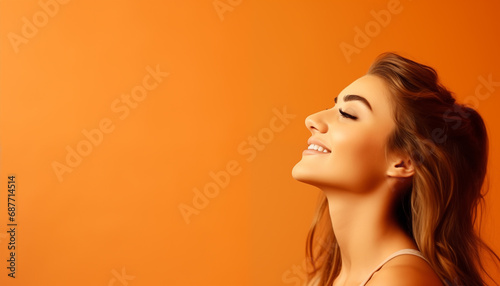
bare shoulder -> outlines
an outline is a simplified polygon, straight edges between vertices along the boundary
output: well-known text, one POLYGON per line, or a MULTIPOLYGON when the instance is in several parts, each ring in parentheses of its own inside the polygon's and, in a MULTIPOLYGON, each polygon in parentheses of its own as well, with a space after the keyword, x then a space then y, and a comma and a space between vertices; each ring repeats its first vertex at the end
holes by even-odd
POLYGON ((427 262, 421 258, 413 255, 402 255, 392 259, 383 266, 380 270, 375 273, 366 285, 369 286, 419 286, 423 285, 428 286, 444 286, 440 279, 427 262))

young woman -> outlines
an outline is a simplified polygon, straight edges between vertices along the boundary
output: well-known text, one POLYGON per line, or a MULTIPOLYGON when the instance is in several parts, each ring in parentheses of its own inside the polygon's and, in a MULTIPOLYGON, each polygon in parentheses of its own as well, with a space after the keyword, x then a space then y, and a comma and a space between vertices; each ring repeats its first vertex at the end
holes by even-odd
POLYGON ((451 93, 440 84, 434 69, 392 53, 386 53, 377 58, 366 74, 345 88, 335 99, 335 107, 310 115, 306 120, 306 126, 312 134, 307 143, 309 147, 303 153, 302 159, 293 167, 292 176, 299 181, 319 187, 324 195, 308 237, 306 252, 310 268, 309 285, 347 286, 351 285, 392 286, 485 285, 485 272, 480 256, 484 248, 498 261, 498 256, 486 246, 475 232, 476 211, 483 198, 481 191, 486 172, 488 149, 488 141, 485 125, 481 117, 475 110, 457 103, 451 93))

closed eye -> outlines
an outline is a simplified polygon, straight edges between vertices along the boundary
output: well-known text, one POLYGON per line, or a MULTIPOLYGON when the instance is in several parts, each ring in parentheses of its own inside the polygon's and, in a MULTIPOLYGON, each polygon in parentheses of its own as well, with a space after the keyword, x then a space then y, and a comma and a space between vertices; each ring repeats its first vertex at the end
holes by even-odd
POLYGON ((341 111, 343 110, 339 108, 339 112, 341 115, 342 116, 349 119, 356 120, 357 118, 357 117, 343 111, 341 111))

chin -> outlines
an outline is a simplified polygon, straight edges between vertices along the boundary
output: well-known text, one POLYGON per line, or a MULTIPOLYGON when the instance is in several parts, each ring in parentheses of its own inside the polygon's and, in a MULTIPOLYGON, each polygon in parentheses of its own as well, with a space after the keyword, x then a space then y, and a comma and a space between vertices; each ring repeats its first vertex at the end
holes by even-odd
POLYGON ((321 171, 323 170, 316 168, 312 168, 304 163, 304 165, 299 161, 293 168, 291 173, 293 178, 298 181, 309 185, 317 187, 321 189, 349 189, 349 183, 336 176, 321 171))
POLYGON ((303 176, 304 170, 303 171, 300 165, 300 160, 292 169, 292 177, 296 180, 300 181, 301 177, 303 176))
POLYGON ((302 166, 300 166, 300 162, 299 162, 293 167, 292 172, 292 177, 297 181, 312 185, 320 185, 320 184, 315 176, 310 172, 312 171, 308 170, 302 166))

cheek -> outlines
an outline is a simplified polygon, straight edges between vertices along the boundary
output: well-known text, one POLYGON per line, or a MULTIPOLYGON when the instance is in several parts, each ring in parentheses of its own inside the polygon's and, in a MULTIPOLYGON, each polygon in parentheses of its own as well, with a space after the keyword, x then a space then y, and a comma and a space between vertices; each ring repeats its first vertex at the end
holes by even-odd
POLYGON ((349 138, 340 136, 334 139, 337 144, 334 143, 334 152, 331 157, 329 165, 332 166, 332 177, 336 181, 343 181, 344 187, 355 188, 364 188, 386 177, 385 176, 386 163, 385 156, 385 141, 376 132, 370 131, 366 131, 353 134, 349 138))
POLYGON ((377 166, 382 165, 385 161, 385 148, 386 144, 385 140, 381 140, 377 134, 364 133, 362 136, 357 136, 355 140, 349 141, 345 147, 352 159, 352 161, 356 162, 362 166, 377 166))

